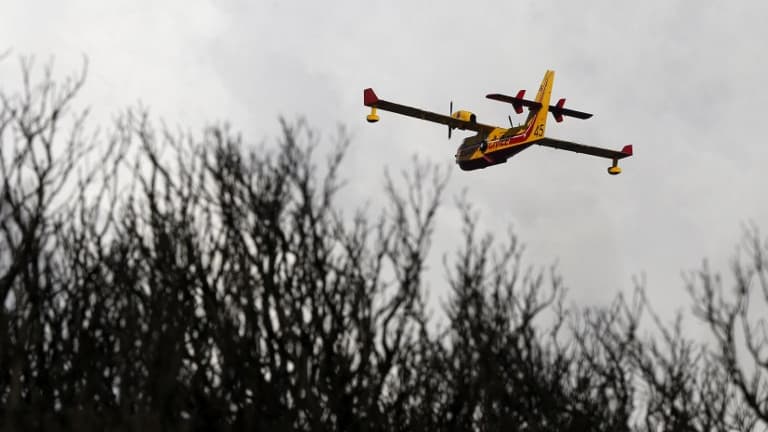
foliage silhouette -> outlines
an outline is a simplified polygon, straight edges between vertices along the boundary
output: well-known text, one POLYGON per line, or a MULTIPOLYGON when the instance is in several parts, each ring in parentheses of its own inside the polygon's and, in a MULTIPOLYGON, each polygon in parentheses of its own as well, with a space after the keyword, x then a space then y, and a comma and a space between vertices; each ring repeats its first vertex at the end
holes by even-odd
MULTIPOLYGON (((762 377, 750 380, 736 360, 735 322, 749 322, 746 305, 754 277, 765 282, 764 248, 753 242, 751 266, 735 266, 740 286, 735 306, 725 302, 707 270, 690 283, 698 314, 710 323, 720 349, 714 353, 684 336, 679 324, 666 325, 654 315, 640 285, 631 301, 619 297, 610 307, 581 310, 565 307, 565 288, 555 269, 544 271, 523 264, 521 245, 513 233, 502 243, 477 232, 479 217, 463 198, 459 202, 463 230, 456 254, 445 260, 448 290, 445 323, 434 325, 426 307, 424 272, 448 178, 445 171, 418 161, 397 180, 386 175, 381 212, 375 218, 362 209, 349 218, 339 209, 340 171, 348 141, 343 131, 323 166, 316 163, 317 138, 303 122, 284 122, 276 146, 249 147, 225 126, 209 127, 201 138, 156 128, 143 109, 124 111, 104 136, 86 131, 86 111, 76 112, 72 101, 84 83, 85 72, 57 83, 49 67, 38 80, 31 61, 23 61, 21 91, 1 93, 0 120, 0 286, 0 426, 4 430, 458 430, 751 430, 767 418, 762 377), (639 330, 642 313, 649 310, 659 332, 643 336, 639 330)), ((748 351, 764 370, 760 339, 745 325, 748 351)))

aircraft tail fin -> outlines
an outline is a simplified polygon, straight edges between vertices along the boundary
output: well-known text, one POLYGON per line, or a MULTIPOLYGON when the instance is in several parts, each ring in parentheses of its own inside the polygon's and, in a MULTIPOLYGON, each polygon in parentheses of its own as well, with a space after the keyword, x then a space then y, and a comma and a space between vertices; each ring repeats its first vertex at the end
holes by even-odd
POLYGON ((547 70, 541 83, 538 92, 534 101, 540 104, 540 108, 531 111, 526 121, 526 125, 533 128, 533 135, 536 137, 543 137, 545 132, 547 116, 549 111, 549 105, 555 72, 551 70, 547 70))
POLYGON ((549 105, 550 96, 552 84, 554 77, 554 71, 547 71, 544 79, 542 82, 535 100, 529 100, 524 98, 525 94, 525 90, 520 90, 516 96, 511 96, 497 93, 487 94, 486 97, 490 99, 512 104, 514 109, 517 114, 523 113, 524 107, 528 108, 530 113, 525 124, 530 125, 530 122, 537 118, 537 114, 541 112, 541 108, 545 107, 548 112, 551 113, 557 122, 562 122, 564 117, 571 117, 581 119, 587 119, 592 117, 592 114, 575 110, 569 108, 565 108, 565 98, 561 98, 555 105, 549 105), (546 103, 542 102, 546 99, 546 103))

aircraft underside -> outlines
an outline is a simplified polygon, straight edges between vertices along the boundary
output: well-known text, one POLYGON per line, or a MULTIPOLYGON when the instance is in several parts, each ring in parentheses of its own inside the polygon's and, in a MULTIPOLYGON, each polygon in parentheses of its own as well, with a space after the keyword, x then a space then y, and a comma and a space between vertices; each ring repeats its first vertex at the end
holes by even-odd
POLYGON ((462 170, 467 171, 476 170, 503 163, 513 156, 529 147, 532 144, 529 143, 512 147, 487 153, 484 157, 471 160, 457 157, 456 162, 462 170))

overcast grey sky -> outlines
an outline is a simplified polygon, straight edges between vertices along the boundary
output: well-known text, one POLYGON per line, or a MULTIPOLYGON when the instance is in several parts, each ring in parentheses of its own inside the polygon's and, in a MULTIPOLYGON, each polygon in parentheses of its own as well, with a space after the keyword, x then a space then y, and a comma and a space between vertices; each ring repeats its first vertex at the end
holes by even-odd
MULTIPOLYGON (((547 135, 617 149, 633 143, 636 156, 624 161, 622 176, 608 176, 606 160, 544 148, 533 148, 498 166, 465 174, 452 164, 450 196, 466 189, 482 215, 483 228, 496 229, 511 224, 527 246, 529 262, 546 265, 557 260, 573 300, 583 304, 602 302, 631 287, 632 275, 647 273, 651 298, 664 312, 689 305, 679 272, 697 267, 705 256, 725 270, 740 236, 742 223, 753 219, 768 232, 768 206, 762 192, 768 180, 765 130, 768 3, 762 1, 652 0, 640 2, 596 1, 335 1, 313 2, 173 0, 167 1, 5 0, 0 11, 0 52, 11 48, 14 55, 54 56, 60 74, 78 69, 83 53, 90 58, 90 76, 79 103, 90 105, 99 120, 105 122, 121 108, 141 101, 169 123, 196 129, 211 121, 228 120, 252 143, 277 135, 277 116, 304 116, 327 136, 334 132, 336 123, 346 125, 354 138, 344 173, 350 182, 342 198, 348 203, 363 203, 380 191, 384 166, 394 170, 410 163, 413 153, 442 164, 450 164, 463 133, 457 132, 449 143, 443 127, 388 113, 374 126, 364 122, 363 87, 374 87, 380 97, 436 111, 447 111, 449 104, 474 111, 483 123, 505 123, 511 107, 483 98, 487 92, 535 91, 546 68, 557 71, 552 98, 567 97, 569 106, 596 114, 590 121, 550 122, 547 135)), ((439 223, 433 265, 440 274, 440 254, 454 249, 458 220, 449 206, 439 223)), ((12 58, 0 63, 0 77, 4 87, 18 79, 18 63, 12 58)))

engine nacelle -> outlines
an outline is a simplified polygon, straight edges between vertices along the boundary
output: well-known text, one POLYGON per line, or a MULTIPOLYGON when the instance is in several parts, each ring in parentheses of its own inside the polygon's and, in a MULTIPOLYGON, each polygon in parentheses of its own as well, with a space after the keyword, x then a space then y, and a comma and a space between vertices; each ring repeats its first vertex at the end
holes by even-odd
POLYGON ((475 114, 471 112, 463 110, 459 110, 451 114, 451 117, 461 120, 466 121, 473 123, 477 122, 475 114))

